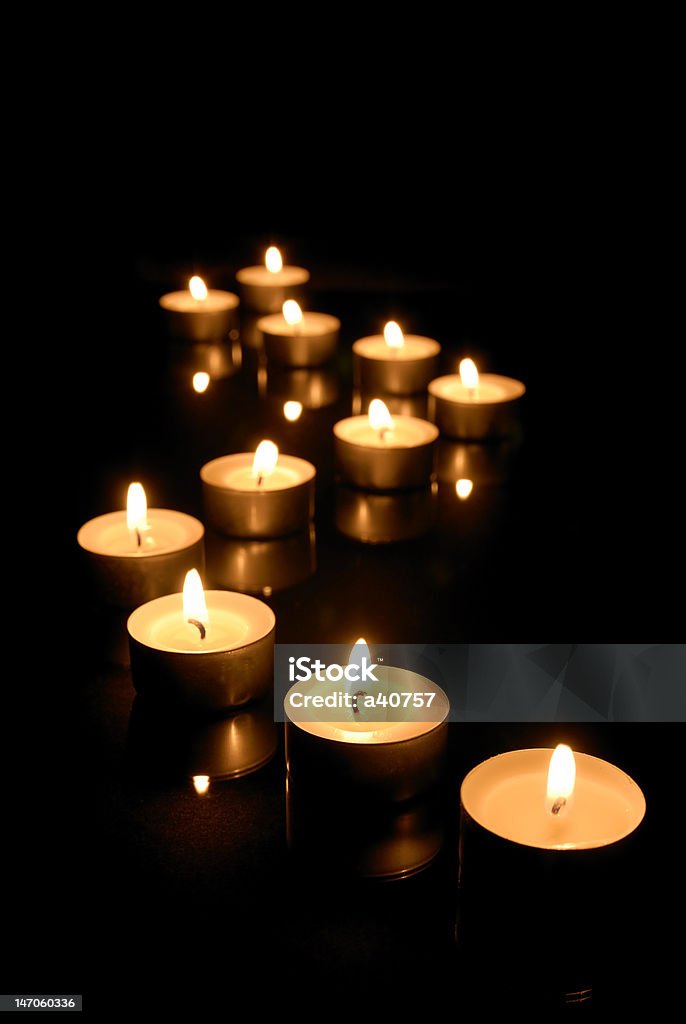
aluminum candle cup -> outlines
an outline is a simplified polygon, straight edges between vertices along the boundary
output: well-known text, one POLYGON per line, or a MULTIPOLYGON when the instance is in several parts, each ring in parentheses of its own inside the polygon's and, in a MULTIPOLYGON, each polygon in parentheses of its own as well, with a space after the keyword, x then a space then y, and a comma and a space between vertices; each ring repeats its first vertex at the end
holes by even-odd
POLYGON ((268 596, 272 593, 294 586, 313 575, 316 567, 315 534, 312 524, 310 529, 281 538, 267 539, 228 538, 210 531, 206 537, 208 579, 211 585, 232 590, 268 596))
POLYGON ((386 343, 383 335, 374 335, 357 340, 353 345, 354 363, 356 384, 361 390, 376 394, 408 395, 424 391, 437 372, 440 346, 436 340, 416 335, 405 335, 403 347, 393 348, 386 343))
POLYGON ((78 543, 85 553, 96 594, 106 603, 124 609, 131 609, 154 598, 177 591, 182 587, 186 572, 193 567, 204 567, 204 526, 196 519, 183 513, 170 510, 150 508, 147 512, 147 527, 142 545, 138 546, 127 524, 127 512, 122 510, 96 517, 83 525, 77 535, 78 543))
POLYGON ((265 696, 273 683, 274 613, 264 603, 246 595, 222 591, 206 591, 205 596, 209 618, 205 636, 185 618, 182 594, 171 594, 147 603, 134 611, 128 621, 132 677, 135 689, 143 696, 161 703, 182 705, 201 710, 217 711, 238 706, 265 696))
POLYGON ((536 991, 558 1003, 587 1001, 610 948, 615 955, 631 908, 631 890, 640 879, 633 859, 636 832, 645 814, 645 798, 634 781, 613 765, 589 755, 575 753, 576 785, 556 816, 553 808, 562 801, 547 798, 547 776, 553 750, 545 749, 510 751, 477 765, 461 783, 460 900, 457 935, 466 954, 478 964, 487 952, 489 975, 497 962, 503 981, 513 985, 517 1000, 531 1002, 536 991))
POLYGON ((310 279, 310 274, 306 269, 295 266, 283 266, 277 271, 271 271, 265 266, 256 265, 241 269, 235 274, 240 287, 240 292, 243 303, 250 309, 262 314, 275 313, 281 310, 284 302, 288 299, 301 300, 304 287, 310 279))
POLYGON ((428 385, 434 420, 442 434, 459 439, 476 440, 509 436, 517 429, 519 400, 524 394, 526 389, 523 383, 514 379, 494 374, 481 374, 477 388, 467 388, 462 384, 460 376, 456 374, 437 378, 428 385))
POLYGON ((346 683, 317 682, 295 683, 286 696, 284 706, 286 714, 286 760, 289 773, 296 785, 312 785, 318 781, 325 791, 360 792, 368 799, 399 802, 429 791, 443 776, 447 746, 448 697, 435 683, 413 672, 390 666, 375 666, 380 688, 388 693, 434 694, 431 709, 432 721, 412 721, 412 708, 399 707, 382 709, 386 720, 380 720, 381 711, 361 712, 359 718, 351 711, 329 711, 312 707, 294 707, 301 696, 324 697, 345 689, 346 683), (340 717, 337 721, 321 720, 335 713, 340 717), (365 718, 367 714, 376 716, 376 720, 365 718))
POLYGON ((200 471, 206 522, 221 534, 234 537, 278 537, 307 529, 314 514, 315 468, 311 463, 297 457, 279 454, 277 467, 259 485, 252 472, 254 453, 239 453, 218 458, 204 465, 200 471))
POLYGON ((265 353, 268 359, 282 365, 301 367, 321 365, 333 358, 336 352, 340 327, 340 319, 327 314, 306 311, 302 313, 302 321, 293 325, 288 323, 280 312, 261 318, 257 325, 263 336, 265 353))
POLYGON ((379 544, 401 542, 421 536, 431 528, 433 514, 433 505, 431 489, 425 488, 389 494, 360 491, 351 487, 338 485, 336 489, 335 520, 338 530, 350 538, 364 543, 379 544))
POLYGON ((188 290, 171 292, 164 295, 158 300, 163 311, 170 336, 177 340, 198 343, 208 343, 226 341, 232 331, 238 329, 238 313, 239 299, 235 294, 221 290, 209 289, 205 300, 195 299, 188 290))
POLYGON ((416 487, 425 487, 431 478, 434 443, 438 436, 438 429, 428 421, 404 416, 393 417, 393 430, 380 431, 372 427, 367 416, 355 416, 337 422, 333 427, 336 464, 342 478, 358 487, 374 490, 391 490, 416 487))

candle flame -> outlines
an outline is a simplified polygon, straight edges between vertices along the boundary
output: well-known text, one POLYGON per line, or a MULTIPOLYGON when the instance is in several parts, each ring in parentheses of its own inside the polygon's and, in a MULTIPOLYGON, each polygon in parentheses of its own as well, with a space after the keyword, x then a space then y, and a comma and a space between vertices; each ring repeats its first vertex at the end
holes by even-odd
POLYGON ((548 774, 546 797, 546 807, 550 814, 558 818, 568 812, 571 800, 574 794, 576 777, 576 766, 573 751, 568 745, 560 744, 555 749, 551 757, 548 774))
POLYGON ((459 368, 459 372, 462 385, 466 388, 473 390, 479 386, 479 372, 473 360, 469 358, 465 358, 460 361, 459 368))
POLYGON ((278 447, 271 440, 263 440, 258 444, 254 457, 252 467, 252 473, 254 477, 258 479, 269 476, 274 470, 277 464, 279 453, 278 447))
POLYGON ((369 423, 372 429, 382 433, 393 430, 394 426, 394 422, 388 409, 384 402, 379 399, 373 399, 370 404, 368 413, 369 423))
POLYGON ((131 531, 137 530, 141 531, 147 529, 147 501, 145 491, 141 483, 134 482, 129 485, 127 496, 127 528, 131 531))
POLYGON ((192 380, 192 384, 195 391, 200 394, 206 391, 210 382, 210 376, 207 372, 199 371, 194 374, 192 380))
POLYGON ((198 301, 205 301, 208 295, 208 291, 204 281, 201 277, 196 275, 190 278, 188 287, 192 297, 198 301))
POLYGON ((384 327, 383 334, 387 346, 392 349, 399 349, 403 348, 405 341, 403 332, 398 323, 394 321, 388 321, 384 327))
POLYGON ((472 493, 474 485, 472 480, 465 478, 461 479, 458 479, 455 486, 456 493, 459 499, 466 500, 472 493))
POLYGON ((290 326, 295 326, 301 323, 303 318, 302 310, 299 305, 295 300, 289 299, 284 302, 282 308, 283 317, 290 326))
POLYGON ((197 569, 190 569, 186 575, 183 590, 183 605, 184 617, 185 621, 194 620, 207 626, 209 622, 209 617, 202 582, 197 569))
POLYGON ((276 246, 271 246, 266 250, 265 257, 265 265, 268 271, 272 273, 277 273, 281 271, 283 266, 283 263, 280 251, 276 246))
POLYGON ((359 663, 359 662, 363 656, 369 663, 370 659, 370 652, 366 640, 363 638, 358 638, 352 648, 348 664, 359 663))
POLYGON ((198 795, 204 795, 208 792, 210 784, 210 777, 206 775, 197 775, 193 777, 193 783, 195 790, 198 795))
POLYGON ((298 420, 302 414, 303 408, 302 404, 297 401, 286 401, 283 407, 283 413, 286 420, 290 422, 294 422, 298 420))

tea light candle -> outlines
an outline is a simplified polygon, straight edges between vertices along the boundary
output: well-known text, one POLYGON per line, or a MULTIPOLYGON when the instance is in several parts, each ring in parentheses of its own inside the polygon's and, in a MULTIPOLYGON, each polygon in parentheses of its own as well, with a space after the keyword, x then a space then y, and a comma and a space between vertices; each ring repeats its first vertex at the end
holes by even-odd
POLYGON ((283 365, 294 366, 318 366, 328 361, 335 355, 340 327, 340 319, 327 314, 314 312, 303 312, 297 302, 288 299, 283 305, 282 312, 260 318, 257 326, 263 337, 265 353, 268 359, 283 365))
POLYGON ((437 372, 440 346, 436 340, 416 335, 404 335, 399 325, 393 320, 385 325, 383 335, 368 336, 354 342, 353 349, 357 385, 362 391, 398 395, 412 394, 424 391, 437 372))
POLYGON ((495 437, 505 437, 512 433, 517 424, 517 403, 526 390, 523 383, 515 379, 493 374, 480 374, 472 359, 463 359, 460 364, 460 375, 449 375, 437 378, 428 385, 434 408, 434 418, 442 434, 460 439, 478 440, 495 437))
POLYGON ((181 512, 147 507, 145 491, 140 483, 132 483, 128 489, 127 509, 99 516, 85 523, 77 533, 77 542, 86 555, 95 590, 105 603, 121 608, 133 608, 156 597, 177 591, 182 584, 186 572, 195 565, 204 565, 204 527, 198 520, 181 512))
POLYGON ((314 497, 315 467, 305 460, 279 453, 277 446, 270 441, 262 441, 254 453, 240 453, 221 457, 204 465, 200 471, 206 520, 218 532, 235 537, 278 537, 306 529, 314 513, 314 497))
POLYGON ((204 591, 196 569, 186 575, 183 592, 158 598, 137 608, 128 619, 132 680, 138 693, 166 704, 182 704, 205 710, 220 710, 241 705, 264 696, 270 689, 273 679, 274 613, 262 602, 249 596, 226 591, 204 591))
MULTIPOLYGON (((428 790, 441 779, 447 746, 447 719, 450 708, 447 696, 434 682, 411 671, 375 663, 374 670, 379 682, 362 684, 311 680, 293 685, 285 697, 286 733, 286 759, 288 771, 296 784, 311 785, 320 779, 327 788, 360 789, 366 796, 402 801, 428 790), (313 703, 312 698, 324 699, 354 691, 358 709, 328 710, 313 703), (371 694, 402 694, 397 707, 375 707, 370 710, 363 707, 363 688, 371 694), (422 695, 423 705, 418 711, 411 700, 406 708, 404 694, 422 695)), ((361 638, 352 648, 351 661, 363 666, 365 658, 370 665, 369 649, 361 638)))
POLYGON ((266 251, 264 264, 243 268, 237 272, 236 277, 241 287, 241 296, 246 306, 260 313, 274 313, 280 310, 286 300, 298 298, 302 287, 310 280, 310 273, 302 267, 283 265, 281 253, 276 246, 270 246, 266 251))
POLYGON ((525 965, 516 985, 527 989, 526 969, 531 971, 530 986, 555 988, 561 995, 591 990, 594 970, 589 947, 599 934, 606 949, 613 919, 613 899, 623 895, 613 890, 627 852, 627 844, 646 814, 645 797, 634 781, 612 764, 562 745, 556 749, 515 750, 493 757, 474 768, 461 783, 460 879, 461 903, 458 936, 466 943, 487 944, 492 955, 500 956, 507 947, 510 962, 520 954, 525 965))
POLYGON ((238 328, 238 314, 239 298, 234 294, 226 291, 213 289, 208 290, 202 278, 195 276, 190 279, 187 290, 170 292, 160 298, 159 303, 164 311, 169 333, 173 338, 191 342, 208 343, 226 340, 231 331, 238 328))
POLYGON ((375 490, 390 490, 426 486, 431 476, 433 446, 438 436, 437 427, 425 420, 406 416, 391 417, 386 405, 380 399, 374 399, 370 404, 368 416, 354 416, 337 422, 334 426, 335 456, 338 469, 343 478, 359 487, 375 490))

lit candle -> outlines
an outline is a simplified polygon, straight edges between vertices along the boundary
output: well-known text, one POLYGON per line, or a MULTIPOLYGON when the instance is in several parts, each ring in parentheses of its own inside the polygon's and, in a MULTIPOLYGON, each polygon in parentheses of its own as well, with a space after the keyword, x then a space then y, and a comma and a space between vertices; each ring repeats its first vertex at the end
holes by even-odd
POLYGON ((437 378, 429 383, 429 392, 434 406, 434 418, 442 433, 450 437, 475 440, 508 436, 516 428, 517 404, 526 390, 523 383, 515 379, 493 374, 480 374, 472 359, 463 359, 460 364, 459 375, 448 375, 437 378))
POLYGON ((307 311, 303 312, 297 302, 288 299, 283 305, 282 312, 260 318, 257 326, 263 337, 265 352, 268 359, 283 365, 300 367, 319 366, 335 356, 341 320, 328 314, 307 311))
POLYGON ((437 428, 427 421, 409 416, 392 417, 383 401, 375 399, 370 403, 368 416, 354 416, 337 422, 334 426, 335 453, 338 470, 343 478, 359 487, 375 490, 389 490, 426 486, 431 476, 433 446, 438 434, 437 428))
POLYGON ((390 493, 372 492, 338 484, 335 496, 335 521, 337 529, 346 536, 363 543, 376 544, 396 543, 416 538, 427 532, 432 525, 433 513, 432 490, 428 487, 390 493))
POLYGON ((432 339, 416 335, 405 335, 395 320, 385 324, 383 335, 368 336, 354 342, 353 348, 357 385, 361 390, 367 392, 405 395, 424 391, 436 374, 440 349, 439 343, 432 339))
POLYGON ((286 300, 300 297, 301 289, 310 279, 309 271, 301 267, 284 265, 280 251, 276 246, 270 246, 266 251, 263 265, 249 266, 238 271, 236 277, 241 287, 241 294, 243 301, 247 307, 260 313, 274 313, 279 311, 286 300))
MULTIPOLYGON (((442 776, 447 745, 448 698, 441 688, 429 679, 405 669, 373 663, 375 682, 312 680, 292 685, 285 697, 287 768, 295 783, 303 785, 323 783, 325 787, 360 790, 366 795, 399 801, 429 790, 442 776)), ((365 640, 360 638, 351 649, 349 664, 356 666, 360 677, 372 662, 365 640)))
POLYGON ((314 513, 314 488, 316 471, 312 464, 297 457, 280 454, 276 445, 269 441, 262 441, 254 453, 241 453, 224 456, 205 464, 200 471, 206 520, 217 531, 231 537, 277 537, 306 529, 314 513))
POLYGON ((266 604, 246 595, 225 591, 204 591, 197 569, 187 572, 183 592, 158 598, 137 608, 128 619, 132 680, 138 693, 167 705, 182 704, 206 710, 220 710, 241 705, 264 696, 270 689, 273 678, 274 614, 266 604))
POLYGON ((516 985, 522 992, 550 988, 561 1000, 578 1001, 580 992, 589 996, 596 968, 594 944, 602 936, 601 960, 613 943, 612 932, 615 909, 626 898, 619 885, 623 867, 630 864, 630 842, 646 813, 645 797, 634 781, 613 764, 562 745, 556 749, 514 750, 489 759, 470 771, 461 786, 460 882, 461 900, 458 936, 467 948, 482 949, 517 973, 516 985))
POLYGON ((164 311, 167 324, 170 335, 175 339, 200 343, 226 340, 232 330, 238 328, 238 312, 239 298, 234 294, 226 291, 213 289, 208 290, 202 278, 195 276, 189 280, 188 289, 167 293, 160 298, 159 303, 164 311))
POLYGON ((204 564, 203 542, 204 528, 198 520, 181 512, 147 507, 145 491, 140 483, 131 483, 127 497, 127 509, 99 516, 85 523, 77 533, 77 542, 86 555, 96 591, 107 604, 129 609, 153 598, 178 590, 189 567, 204 564))

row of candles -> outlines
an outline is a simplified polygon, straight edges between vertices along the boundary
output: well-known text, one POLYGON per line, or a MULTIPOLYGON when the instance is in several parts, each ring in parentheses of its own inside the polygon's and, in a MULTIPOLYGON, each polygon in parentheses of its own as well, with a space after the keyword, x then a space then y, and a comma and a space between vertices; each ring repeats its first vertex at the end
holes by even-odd
MULTIPOLYGON (((77 539, 89 560, 100 593, 108 603, 134 609, 128 619, 132 679, 137 692, 163 703, 210 713, 239 708, 272 692, 275 615, 267 604, 244 593, 203 589, 198 568, 204 565, 204 525, 185 513, 148 508, 141 484, 130 485, 126 511, 99 516, 82 526, 77 539)), ((372 399, 367 414, 342 419, 332 428, 339 476, 356 487, 379 492, 426 486, 432 475, 434 445, 440 434, 464 440, 503 438, 511 432, 517 403, 526 390, 521 382, 496 375, 480 374, 471 359, 461 361, 459 375, 435 376, 441 346, 431 338, 404 335, 398 324, 389 322, 382 335, 359 339, 353 346, 358 382, 363 391, 397 395, 430 392, 435 422, 409 416, 392 416, 382 399, 372 399)), ((508 843, 560 855, 612 846, 632 835, 645 815, 645 798, 636 783, 612 764, 562 746, 557 749, 510 751, 473 768, 461 786, 464 832, 476 828, 508 843)), ((318 713, 302 713, 286 699, 287 764, 293 780, 326 771, 328 778, 348 779, 368 793, 378 790, 395 801, 412 798, 437 777, 445 754, 449 700, 433 682, 389 666, 382 671, 386 692, 434 692, 436 713, 430 721, 413 721, 401 713, 361 718, 356 710, 336 721, 322 721, 318 713)), ((314 515, 316 467, 301 458, 280 454, 274 442, 264 440, 254 453, 229 454, 211 461, 200 470, 206 524, 230 538, 275 538, 307 529, 314 515)), ((246 268, 237 275, 247 304, 266 314, 258 321, 267 359, 289 366, 320 366, 335 355, 340 322, 327 314, 303 312, 292 294, 310 278, 307 270, 283 265, 278 250, 268 250, 264 267, 246 268)), ((230 293, 207 289, 200 278, 191 279, 188 291, 170 293, 161 299, 173 336, 195 344, 226 338, 236 324, 239 299, 230 293)), ((469 481, 458 481, 458 496, 466 497, 469 481)), ((204 793, 209 782, 200 780, 195 788, 204 793)))

